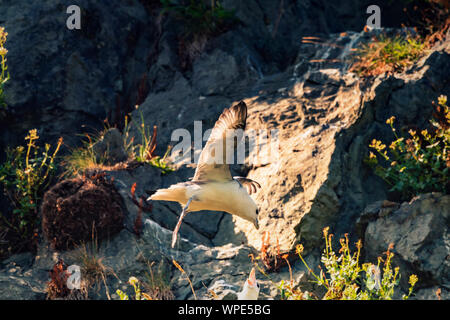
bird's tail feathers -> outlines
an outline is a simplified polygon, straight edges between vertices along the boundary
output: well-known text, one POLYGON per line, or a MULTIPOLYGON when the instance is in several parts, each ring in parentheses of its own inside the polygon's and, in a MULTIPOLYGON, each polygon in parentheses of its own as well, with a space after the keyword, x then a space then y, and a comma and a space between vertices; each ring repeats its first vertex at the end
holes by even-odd
POLYGON ((178 184, 174 185, 173 185, 166 189, 160 189, 158 190, 147 199, 149 200, 155 200, 172 201, 185 202, 186 195, 186 191, 185 188, 178 184))

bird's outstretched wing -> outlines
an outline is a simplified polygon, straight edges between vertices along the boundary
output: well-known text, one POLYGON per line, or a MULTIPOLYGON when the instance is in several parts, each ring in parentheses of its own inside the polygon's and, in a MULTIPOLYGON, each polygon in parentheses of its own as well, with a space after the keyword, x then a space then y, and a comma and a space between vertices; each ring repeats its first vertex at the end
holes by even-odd
POLYGON ((215 124, 207 143, 201 153, 193 181, 203 180, 222 181, 232 180, 232 179, 227 161, 227 152, 234 152, 236 134, 238 129, 244 130, 247 116, 247 105, 242 101, 228 109, 225 109, 215 124))
POLYGON ((257 182, 253 180, 243 177, 236 176, 232 178, 238 181, 241 185, 245 187, 248 193, 251 194, 256 192, 258 188, 261 188, 261 185, 257 182))

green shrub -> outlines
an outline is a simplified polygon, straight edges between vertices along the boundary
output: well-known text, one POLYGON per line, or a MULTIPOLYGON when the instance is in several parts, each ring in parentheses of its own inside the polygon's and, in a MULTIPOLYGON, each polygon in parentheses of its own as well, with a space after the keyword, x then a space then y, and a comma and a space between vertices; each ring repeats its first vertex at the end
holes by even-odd
POLYGON ((4 187, 4 191, 10 200, 13 206, 12 217, 2 216, 0 223, 5 223, 7 228, 11 229, 17 233, 23 241, 31 239, 38 222, 38 204, 44 192, 48 187, 54 174, 56 169, 55 158, 62 143, 62 137, 58 140, 57 145, 53 153, 50 152, 51 146, 46 143, 43 152, 40 152, 40 148, 36 143, 39 138, 37 134, 37 130, 33 128, 25 138, 27 142, 26 146, 20 146, 13 149, 7 149, 6 153, 7 159, 0 167, 0 182, 4 187))
POLYGON ((210 1, 200 0, 177 1, 169 0, 160 0, 163 7, 162 13, 169 13, 182 22, 184 31, 182 35, 186 38, 195 38, 202 35, 210 36, 220 33, 232 26, 232 23, 237 22, 234 12, 224 9, 218 0, 212 0, 208 3, 210 1))
MULTIPOLYGON (((311 275, 316 279, 313 281, 321 287, 325 288, 326 292, 321 299, 328 300, 391 300, 394 295, 395 287, 398 286, 400 278, 399 271, 399 267, 393 268, 391 264, 394 254, 390 251, 391 247, 385 253, 386 257, 384 260, 379 256, 377 264, 367 263, 360 265, 360 252, 362 245, 360 239, 356 244, 357 251, 352 253, 349 247, 349 243, 348 236, 340 240, 341 247, 338 253, 334 252, 332 245, 332 234, 328 234, 328 227, 323 230, 323 234, 325 239, 325 249, 322 255, 321 260, 323 267, 320 267, 320 271, 318 275, 309 267, 302 256, 303 248, 301 244, 297 246, 296 251, 302 261, 309 271, 311 275), (383 271, 381 274, 380 267, 383 271)), ((409 279, 410 288, 407 295, 403 295, 403 299, 408 299, 412 293, 414 287, 418 280, 417 275, 411 275, 409 279)), ((305 298, 305 294, 300 291, 296 292, 290 291, 287 296, 291 298, 305 298)), ((311 295, 307 295, 306 298, 311 298, 311 295)))
POLYGON ((7 38, 8 33, 6 32, 5 31, 3 27, 0 27, 0 82, 0 110, 6 108, 6 104, 4 94, 4 86, 9 79, 10 77, 9 73, 7 71, 6 59, 6 55, 8 51, 4 46, 5 43, 7 38))
POLYGON ((406 201, 417 194, 435 191, 449 193, 450 143, 450 114, 446 96, 440 96, 438 100, 438 106, 432 120, 430 121, 432 126, 431 130, 424 129, 419 133, 414 130, 409 130, 409 137, 399 136, 394 125, 395 117, 390 118, 385 122, 389 124, 396 140, 390 143, 389 148, 381 141, 375 139, 371 142, 370 147, 375 150, 377 154, 370 152, 366 162, 374 168, 376 174, 385 180, 391 187, 390 191, 399 191, 404 197, 406 201))

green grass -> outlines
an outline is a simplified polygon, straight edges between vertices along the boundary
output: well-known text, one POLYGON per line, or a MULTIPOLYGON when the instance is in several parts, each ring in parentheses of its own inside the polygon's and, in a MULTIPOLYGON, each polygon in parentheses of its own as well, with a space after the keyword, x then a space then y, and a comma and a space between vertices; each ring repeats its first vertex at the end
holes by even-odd
POLYGON ((182 1, 164 0, 160 0, 163 7, 162 14, 167 13, 175 17, 176 20, 181 21, 183 28, 183 37, 195 39, 200 36, 209 36, 218 34, 226 30, 239 20, 235 16, 234 11, 230 11, 225 9, 218 0, 204 1, 206 0, 186 0, 182 1))
POLYGON ((157 126, 152 127, 154 132, 150 133, 150 128, 145 123, 142 113, 140 113, 140 125, 135 125, 139 135, 140 142, 137 142, 135 137, 130 136, 131 125, 128 121, 128 117, 125 118, 125 126, 123 131, 124 145, 126 151, 131 159, 133 159, 141 163, 147 163, 159 169, 164 174, 166 174, 174 171, 174 170, 167 161, 167 157, 171 149, 170 145, 167 149, 163 157, 157 156, 155 155, 157 132, 157 126))
MULTIPOLYGON (((164 174, 170 173, 174 170, 168 162, 167 157, 171 149, 169 146, 163 157, 158 156, 154 154, 156 147, 156 140, 157 132, 155 125, 151 134, 149 127, 145 125, 144 119, 141 113, 139 125, 129 121, 127 115, 125 118, 125 125, 122 133, 123 145, 124 149, 128 155, 128 161, 136 161, 140 163, 147 163, 157 168, 164 174), (134 124, 138 133, 138 139, 131 135, 131 129, 134 124)), ((63 164, 65 168, 64 176, 71 177, 81 175, 87 170, 93 169, 106 170, 114 170, 126 167, 126 164, 108 165, 106 155, 96 155, 93 149, 94 144, 101 140, 107 130, 111 129, 110 125, 106 125, 104 130, 95 135, 84 134, 86 138, 83 142, 82 146, 71 151, 69 155, 64 158, 63 164)))
POLYGON ((401 72, 418 60, 422 56, 426 53, 427 43, 419 37, 413 37, 409 35, 405 37, 398 36, 390 37, 382 35, 378 38, 374 38, 372 42, 366 44, 362 44, 357 48, 353 57, 353 63, 349 70, 366 77, 371 76, 376 76, 385 73, 390 74, 396 72, 401 72))
POLYGON ((93 146, 100 138, 101 140, 102 133, 94 136, 87 134, 84 135, 86 139, 82 141, 82 146, 78 148, 73 149, 67 156, 65 156, 62 163, 65 169, 63 176, 66 177, 73 177, 78 175, 82 175, 86 170, 95 169, 104 169, 106 161, 103 157, 97 157, 93 150, 93 146))

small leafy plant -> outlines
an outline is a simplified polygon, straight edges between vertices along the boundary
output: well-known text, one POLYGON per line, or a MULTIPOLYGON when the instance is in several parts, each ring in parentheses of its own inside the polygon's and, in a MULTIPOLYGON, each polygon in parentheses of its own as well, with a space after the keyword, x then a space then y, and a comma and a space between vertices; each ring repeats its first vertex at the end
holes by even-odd
POLYGON ((355 72, 364 77, 375 76, 385 73, 391 74, 395 72, 402 72, 420 58, 426 51, 427 46, 426 42, 419 37, 414 37, 408 34, 406 37, 399 36, 389 37, 385 35, 378 37, 374 37, 372 42, 365 44, 361 44, 356 50, 353 63, 349 70, 355 72))
MULTIPOLYGON (((321 287, 325 288, 326 292, 322 298, 325 300, 391 300, 394 295, 395 287, 398 286, 400 278, 399 271, 399 267, 393 268, 391 264, 394 254, 390 251, 392 247, 391 245, 385 253, 386 257, 384 260, 379 256, 377 264, 367 263, 360 265, 360 251, 362 247, 361 240, 356 243, 357 251, 352 253, 349 247, 348 235, 346 233, 345 238, 339 240, 341 247, 338 253, 335 252, 332 246, 332 234, 328 233, 329 227, 323 229, 323 233, 325 240, 325 249, 322 255, 321 260, 324 268, 320 267, 320 271, 318 275, 309 267, 302 255, 303 247, 300 243, 296 248, 297 253, 311 275, 316 279, 313 281, 321 287)), ((409 279, 410 288, 407 295, 403 295, 403 299, 408 299, 412 293, 414 287, 418 280, 417 275, 411 275, 409 279)), ((294 296, 298 296, 298 293, 293 292, 294 296)))
POLYGON ((441 95, 438 100, 438 105, 433 118, 430 122, 432 126, 430 130, 425 129, 418 132, 415 130, 409 130, 409 137, 399 136, 394 125, 395 117, 389 118, 386 122, 390 127, 396 139, 387 147, 383 142, 375 139, 371 142, 370 147, 376 151, 376 153, 370 152, 366 162, 374 168, 375 173, 386 181, 391 187, 390 191, 397 191, 404 195, 404 199, 408 199, 418 194, 435 191, 449 193, 450 143, 450 114, 446 96, 441 95))
MULTIPOLYGON (((175 298, 170 288, 169 282, 168 280, 161 270, 156 270, 156 274, 153 270, 153 263, 147 262, 149 273, 145 273, 145 280, 141 281, 137 278, 133 276, 129 278, 128 283, 133 287, 134 291, 134 296, 131 296, 131 300, 172 300, 175 298)), ((130 300, 130 296, 128 293, 118 289, 115 293, 119 296, 120 300, 130 300)))
POLYGON ((7 149, 6 154, 6 161, 0 167, 0 182, 4 187, 4 191, 10 200, 13 206, 12 216, 3 215, 1 223, 5 223, 7 228, 12 230, 19 235, 22 240, 30 240, 38 223, 38 205, 44 192, 48 187, 56 170, 55 158, 62 144, 62 138, 59 139, 53 152, 50 151, 51 145, 46 143, 43 152, 37 144, 38 137, 36 128, 28 132, 30 133, 24 138, 27 142, 27 146, 20 146, 13 149, 7 149))
POLYGON ((8 33, 6 32, 5 31, 4 27, 0 27, 0 109, 6 109, 6 104, 4 94, 4 87, 6 83, 10 78, 10 76, 9 72, 7 72, 6 57, 8 50, 4 47, 5 41, 6 43, 8 33))
POLYGON ((140 125, 135 126, 140 134, 140 143, 137 143, 134 136, 130 138, 130 132, 131 126, 126 115, 125 120, 125 126, 123 132, 124 142, 124 146, 130 158, 142 163, 147 163, 155 167, 160 169, 163 174, 167 174, 175 170, 168 164, 167 157, 171 149, 170 145, 167 149, 166 152, 162 158, 154 154, 156 148, 157 128, 155 125, 153 128, 153 134, 150 133, 150 129, 145 123, 142 113, 140 113, 140 125))

